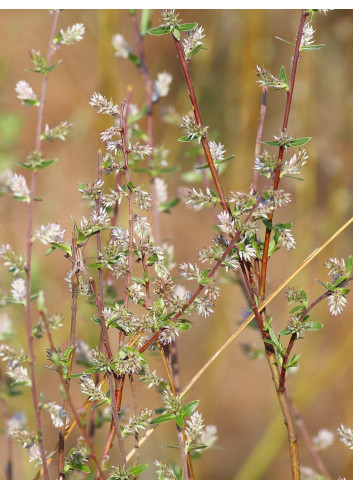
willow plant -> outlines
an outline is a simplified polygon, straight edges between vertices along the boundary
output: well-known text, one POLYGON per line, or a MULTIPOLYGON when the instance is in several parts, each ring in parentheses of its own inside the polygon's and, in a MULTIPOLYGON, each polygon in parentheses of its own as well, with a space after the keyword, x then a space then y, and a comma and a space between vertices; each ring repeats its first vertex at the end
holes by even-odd
MULTIPOLYGON (((249 169, 249 193, 233 190, 227 195, 223 189, 221 174, 230 158, 221 143, 209 139, 191 77, 192 59, 204 50, 204 29, 196 23, 183 23, 175 10, 162 10, 160 27, 151 27, 151 11, 142 11, 140 20, 137 11, 129 12, 137 53, 119 33, 113 36, 115 55, 133 63, 140 72, 145 85, 146 103, 140 110, 133 102, 133 92, 131 86, 118 103, 96 91, 88 102, 93 111, 110 117, 111 123, 97 138, 97 178, 93 183, 79 183, 79 191, 90 210, 80 219, 73 217, 71 238, 66 240, 61 226, 55 222, 33 229, 37 177, 56 159, 46 159, 41 152, 41 140, 66 139, 72 125, 65 121, 52 128, 44 124, 44 104, 49 76, 56 66, 51 59, 59 46, 74 44, 82 39, 85 27, 78 23, 57 33, 58 11, 54 12, 46 59, 36 50, 31 51, 33 71, 43 76, 40 98, 23 79, 16 84, 16 92, 22 103, 38 110, 35 147, 22 165, 31 172, 31 189, 22 175, 8 171, 2 177, 3 187, 28 206, 27 255, 25 260, 8 244, 2 245, 0 253, 14 278, 6 304, 14 303, 24 307, 27 336, 27 352, 14 350, 5 340, 10 339, 9 317, 2 316, 0 355, 7 366, 2 381, 2 407, 7 426, 8 448, 13 438, 21 443, 30 459, 41 465, 36 477, 67 479, 74 477, 117 480, 134 479, 147 469, 147 464, 138 462, 139 448, 162 423, 173 423, 181 461, 170 468, 162 459, 154 462, 157 479, 194 479, 194 457, 213 447, 217 438, 215 425, 206 425, 199 408, 203 400, 186 399, 192 386, 213 361, 214 356, 183 390, 180 384, 176 338, 190 328, 192 314, 206 319, 213 313, 222 290, 219 278, 225 274, 241 277, 252 315, 242 326, 236 335, 254 318, 258 326, 287 432, 293 480, 301 478, 295 421, 301 418, 287 391, 286 381, 289 372, 298 365, 300 355, 296 349, 305 333, 319 331, 324 325, 312 318, 314 306, 327 299, 331 315, 339 315, 346 306, 353 265, 352 257, 328 259, 325 264, 331 280, 322 284, 324 292, 313 300, 305 290, 291 287, 285 291, 285 300, 292 305, 287 325, 280 329, 266 307, 277 292, 267 295, 268 259, 283 247, 289 252, 296 246, 291 223, 275 221, 276 210, 291 204, 291 193, 279 188, 284 178, 298 178, 309 157, 305 147, 311 137, 294 137, 289 131, 289 119, 301 57, 309 50, 317 50, 323 46, 314 43, 314 17, 318 10, 302 10, 293 49, 290 74, 282 67, 277 77, 264 66, 254 67, 261 90, 261 104, 254 159, 249 169), (183 199, 187 206, 197 211, 210 206, 217 210, 217 234, 199 253, 199 263, 181 263, 176 274, 172 247, 164 242, 160 216, 179 204, 179 197, 168 199, 167 175, 176 169, 167 165, 167 151, 154 134, 154 106, 170 91, 171 75, 163 70, 154 82, 149 72, 145 49, 151 35, 171 37, 183 73, 192 110, 178 121, 185 134, 178 140, 195 146, 205 189, 186 188, 183 199), (71 316, 65 348, 54 345, 55 329, 62 326, 62 315, 48 313, 44 299, 44 290, 33 291, 31 285, 32 245, 36 239, 49 246, 46 253, 64 254, 70 266, 65 278, 71 295, 71 316), (45 395, 38 396, 33 341, 48 341, 47 366, 59 388, 60 402, 46 400, 45 395), (281 131, 272 141, 261 142, 267 103, 267 91, 272 88, 286 92, 281 131), (31 390, 37 430, 32 432, 23 417, 7 415, 6 398, 27 388, 31 390), (76 327, 82 299, 90 303, 92 324, 97 333, 97 343, 90 347, 81 340, 76 327), (57 444, 52 451, 46 444, 41 422, 42 412, 47 410, 59 435, 57 444), (143 389, 134 387, 136 379, 146 388, 156 387, 155 406, 144 405, 143 389), (128 419, 123 408, 127 383, 132 388, 133 399, 128 419), (78 408, 70 387, 75 381, 82 392, 82 405, 78 408), (151 350, 157 350, 160 357, 159 372, 150 368, 151 350), (148 173, 150 187, 144 188, 134 177, 140 173, 148 173), (191 292, 178 282, 180 278, 195 284, 191 292), (76 435, 74 447, 67 449, 67 439, 76 435), (96 441, 102 431, 106 437, 103 444, 96 441), (39 318, 36 324, 31 323, 35 310, 39 318), (146 118, 147 132, 140 128, 146 118), (261 189, 258 175, 266 182, 261 189), (128 217, 126 227, 123 218, 124 212, 128 217), (153 217, 153 226, 149 221, 149 212, 153 217)), ((352 446, 352 431, 342 425, 338 432, 345 445, 352 446)), ((321 474, 330 477, 308 438, 306 442, 312 450, 321 474)), ((7 478, 12 479, 11 459, 8 455, 5 470, 7 478)), ((179 349, 188 338, 184 333, 179 342, 179 349)), ((221 351, 234 339, 234 334, 221 351)))

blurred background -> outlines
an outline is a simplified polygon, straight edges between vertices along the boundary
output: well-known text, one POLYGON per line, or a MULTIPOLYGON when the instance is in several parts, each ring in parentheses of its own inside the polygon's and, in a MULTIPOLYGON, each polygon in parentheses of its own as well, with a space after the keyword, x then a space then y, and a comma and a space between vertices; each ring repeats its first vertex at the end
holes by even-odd
MULTIPOLYGON (((353 10, 338 10, 314 17, 315 44, 326 44, 322 50, 304 53, 299 65, 288 131, 296 137, 310 136, 308 164, 302 170, 303 181, 285 179, 280 186, 293 193, 293 204, 276 214, 276 219, 294 222, 293 231, 298 247, 289 253, 282 249, 269 262, 267 293, 273 291, 315 248, 319 246, 352 216, 353 159, 353 10)), ((63 59, 49 77, 44 122, 51 126, 66 120, 75 125, 66 142, 43 143, 44 156, 59 158, 57 163, 40 172, 37 193, 44 200, 35 205, 35 226, 58 221, 66 230, 66 238, 70 240, 73 217, 79 221, 89 212, 78 191, 78 182, 91 183, 96 179, 96 155, 100 145, 99 132, 110 126, 110 121, 87 105, 93 93, 98 91, 119 103, 126 96, 128 84, 133 88, 133 102, 141 108, 146 98, 139 70, 128 60, 115 57, 111 42, 113 34, 122 33, 136 52, 128 10, 63 10, 59 18, 59 30, 81 21, 86 27, 85 39, 71 47, 63 46, 53 60, 63 59)), ((205 48, 194 57, 190 66, 204 124, 209 127, 210 138, 225 145, 228 155, 235 154, 222 175, 225 190, 249 191, 261 95, 255 73, 256 65, 265 66, 276 76, 283 64, 289 77, 293 48, 274 36, 294 42, 299 23, 300 10, 184 10, 179 13, 184 22, 197 22, 205 28, 205 48)), ((262 348, 257 328, 247 328, 215 362, 190 391, 188 401, 200 399, 199 408, 207 424, 215 424, 218 430, 217 449, 204 453, 194 466, 197 479, 287 479, 291 477, 286 433, 267 363, 264 358, 250 360, 241 346, 250 342, 262 348)), ((312 437, 324 428, 335 433, 341 423, 353 427, 353 303, 349 303, 341 316, 330 317, 326 301, 314 311, 311 319, 325 323, 319 333, 309 333, 297 345, 295 353, 302 352, 299 369, 286 383, 312 437)), ((50 12, 42 10, 1 10, 0 22, 2 39, 0 51, 0 170, 21 171, 17 166, 34 147, 36 110, 21 105, 14 90, 17 80, 27 80, 36 93, 40 93, 40 76, 27 71, 31 66, 29 51, 34 48, 46 53, 51 21, 50 12)), ((162 117, 172 106, 180 118, 192 109, 171 36, 145 38, 146 57, 151 77, 156 80, 158 72, 168 71, 173 77, 170 94, 155 106, 154 142, 169 149, 168 163, 181 169, 167 178, 170 198, 175 197, 186 184, 180 173, 192 170, 197 161, 186 153, 191 147, 176 140, 183 134, 177 124, 167 124, 162 117)), ((180 335, 178 342, 182 386, 186 385, 192 377, 229 337, 244 319, 247 305, 240 286, 224 279, 222 296, 217 302, 214 315, 206 320, 194 317, 192 329, 180 335)), ((162 217, 163 239, 175 247, 175 263, 196 262, 199 249, 209 244, 214 232, 215 212, 211 209, 195 212, 180 204, 162 217)), ((43 288, 50 313, 63 313, 65 325, 53 335, 57 346, 67 347, 71 299, 64 277, 71 265, 59 252, 44 257, 46 247, 37 241, 34 247, 33 290, 43 288)), ((292 286, 304 287, 312 301, 324 291, 316 279, 328 281, 324 261, 329 257, 346 257, 352 252, 353 230, 350 226, 293 280, 292 286)), ((25 255, 26 205, 2 195, 0 209, 0 243, 10 243, 16 251, 25 255)), ((179 451, 162 446, 178 444, 175 431, 171 423, 161 426, 141 449, 140 460, 151 465, 141 478, 153 478, 153 459, 179 463, 179 451)), ((353 454, 335 437, 334 444, 321 453, 332 479, 353 477, 353 454)), ((282 125, 286 93, 269 89, 263 140, 271 140, 282 125)), ((60 400, 54 372, 43 369, 47 344, 45 338, 36 342, 38 382, 48 401, 60 400)), ((92 309, 81 299, 78 335, 93 348, 100 332, 90 320, 92 309)), ((32 479, 36 468, 14 443, 14 478, 32 479)), ((268 309, 275 319, 272 325, 277 332, 287 324, 289 310, 281 293, 268 309)), ((12 346, 24 346, 24 317, 18 305, 7 308, 17 333, 12 346)), ((24 397, 10 399, 9 415, 28 405, 27 417, 34 428, 29 394, 24 397)), ((58 436, 47 414, 43 414, 45 445, 49 453, 58 436)), ((139 387, 139 407, 159 408, 156 395, 139 387)), ((301 438, 299 444, 302 465, 317 470, 301 438)), ((11 275, 3 268, 1 274, 1 294, 9 295, 11 275)), ((157 354, 149 354, 160 376, 164 374, 157 354)), ((96 444, 98 454, 106 436, 98 433, 96 444)), ((156 10, 152 16, 153 27, 160 24, 160 14, 156 10)), ((136 173, 134 183, 149 183, 136 173)), ((130 395, 127 388, 126 405, 130 395)))

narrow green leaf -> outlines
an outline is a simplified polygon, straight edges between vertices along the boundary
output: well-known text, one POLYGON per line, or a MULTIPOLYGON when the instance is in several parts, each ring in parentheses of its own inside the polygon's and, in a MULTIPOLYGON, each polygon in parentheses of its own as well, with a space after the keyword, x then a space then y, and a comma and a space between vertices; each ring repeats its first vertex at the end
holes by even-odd
POLYGON ((179 25, 178 28, 179 31, 188 31, 193 29, 199 24, 195 23, 186 23, 179 25))
POLYGON ((311 137, 302 137, 304 138, 294 139, 290 141, 290 146, 293 147, 305 145, 307 142, 311 140, 311 137))
POLYGON ((341 276, 339 277, 334 281, 333 286, 336 287, 342 283, 346 278, 346 276, 341 276))
POLYGON ((176 327, 178 330, 182 330, 182 331, 190 329, 190 325, 186 323, 182 323, 181 325, 179 322, 176 326, 176 327))
POLYGON ((280 78, 282 81, 284 83, 288 86, 287 76, 286 75, 285 68, 282 64, 282 66, 280 70, 280 75, 279 73, 280 78))
POLYGON ((310 331, 317 331, 323 328, 323 324, 321 322, 317 322, 313 321, 315 322, 309 322, 305 323, 305 330, 310 331))
POLYGON ((140 67, 141 63, 140 58, 136 55, 134 53, 130 53, 128 54, 128 58, 136 67, 140 67))
POLYGON ((184 419, 188 417, 194 412, 197 407, 199 403, 199 400, 195 400, 197 401, 193 401, 182 407, 181 414, 184 419))
POLYGON ((159 416, 151 421, 151 424, 160 424, 166 422, 167 422, 176 418, 176 415, 174 414, 163 414, 159 416))
POLYGON ((36 167, 37 169, 41 169, 46 167, 54 163, 55 161, 56 163, 56 159, 51 159, 53 160, 41 161, 36 167))
POLYGON ((266 145, 279 147, 280 145, 281 144, 277 141, 264 141, 263 144, 267 144, 266 145))
POLYGON ((74 348, 75 347, 71 346, 65 351, 64 356, 67 360, 69 358, 71 353, 74 349, 74 348))
POLYGON ((161 212, 169 213, 171 209, 177 205, 180 201, 180 198, 176 197, 172 199, 158 205, 158 210, 161 212))
POLYGON ((291 332, 286 329, 282 329, 284 330, 279 331, 279 335, 281 336, 285 336, 291 334, 291 332))
POLYGON ((141 37, 144 37, 150 27, 151 23, 151 9, 143 9, 141 13, 140 28, 140 33, 141 37))
POLYGON ((316 45, 312 45, 302 46, 300 47, 300 51, 305 51, 318 50, 324 47, 326 45, 324 44, 320 44, 316 45))
POLYGON ((100 263, 94 263, 87 265, 87 268, 95 269, 98 268, 102 268, 102 264, 100 263))
POLYGON ((180 33, 178 28, 174 28, 172 32, 173 35, 175 39, 178 39, 176 40, 180 41, 180 33))
POLYGON ((157 28, 152 28, 147 31, 148 34, 156 36, 164 35, 170 33, 169 28, 165 27, 155 27, 157 28))
POLYGON ((51 248, 56 249, 56 248, 61 250, 70 256, 72 256, 72 253, 71 246, 67 244, 57 243, 58 242, 54 242, 52 243, 51 244, 51 248))
POLYGON ((184 418, 182 414, 180 414, 175 417, 175 419, 176 423, 179 428, 183 428, 184 424, 184 418))
POLYGON ((148 464, 142 464, 138 465, 129 469, 128 471, 130 475, 136 476, 140 474, 145 471, 148 467, 148 464))
POLYGON ((304 309, 302 305, 299 305, 295 307, 289 312, 289 314, 293 314, 298 311, 301 310, 299 311, 303 311, 304 309))
POLYGON ((86 473, 90 473, 90 471, 89 467, 83 464, 76 464, 72 466, 75 470, 78 470, 86 473))
POLYGON ((291 46, 295 47, 295 44, 292 43, 286 40, 279 37, 275 36, 275 38, 286 43, 287 44, 291 45, 291 46))
POLYGON ((186 135, 181 137, 177 140, 180 142, 189 142, 193 140, 192 136, 191 136, 186 135))
POLYGON ((109 404, 110 404, 110 400, 108 399, 106 399, 101 401, 91 408, 93 410, 94 410, 104 405, 109 404))
POLYGON ((36 99, 24 99, 23 101, 25 105, 30 106, 40 106, 40 102, 36 99))

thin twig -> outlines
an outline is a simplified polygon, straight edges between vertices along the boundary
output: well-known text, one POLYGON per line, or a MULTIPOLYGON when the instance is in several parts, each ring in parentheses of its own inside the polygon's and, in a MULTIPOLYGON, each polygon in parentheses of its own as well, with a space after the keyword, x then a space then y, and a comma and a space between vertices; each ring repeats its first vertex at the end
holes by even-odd
MULTIPOLYGON (((124 445, 122 441, 120 427, 119 418, 119 414, 120 406, 118 407, 117 399, 115 394, 117 390, 116 388, 115 377, 111 372, 107 372, 108 379, 111 396, 111 402, 115 430, 118 436, 119 449, 120 453, 121 460, 123 465, 126 465, 126 458, 125 454, 124 445)), ((102 330, 102 334, 104 347, 109 360, 113 359, 112 351, 110 345, 108 331, 106 325, 102 307, 101 306, 101 302, 98 296, 95 281, 90 277, 90 286, 94 296, 94 300, 100 319, 102 330)))
MULTIPOLYGON (((146 61, 146 56, 143 39, 140 33, 136 14, 135 12, 130 14, 135 40, 140 61, 139 69, 144 80, 145 91, 146 95, 147 117, 147 142, 150 147, 153 147, 153 102, 152 98, 153 88, 153 84, 151 79, 149 73, 146 61)), ((150 171, 149 178, 151 191, 152 201, 153 226, 156 243, 161 246, 162 241, 161 220, 158 208, 158 202, 154 175, 150 171)), ((152 154, 147 157, 149 170, 152 170, 152 154)))
MULTIPOLYGON (((79 276, 80 269, 78 257, 79 251, 77 245, 77 232, 75 226, 72 235, 72 259, 71 282, 71 290, 72 296, 71 313, 70 336, 70 342, 69 346, 75 347, 75 337, 77 313, 78 302, 79 276)), ((61 472, 64 466, 65 430, 65 426, 63 425, 59 431, 59 440, 58 444, 59 448, 58 457, 58 479, 64 479, 65 475, 61 472)), ((70 355, 70 363, 68 371, 68 375, 70 375, 72 370, 75 349, 73 349, 70 355)), ((67 411, 67 399, 64 399, 63 406, 64 411, 67 411)), ((68 388, 70 388, 69 376, 66 381, 68 388)), ((55 345, 51 345, 52 350, 55 345)), ((43 318, 44 322, 45 318, 43 318)))
MULTIPOLYGON (((282 130, 284 133, 287 129, 290 111, 296 76, 297 67, 300 56, 300 44, 305 22, 308 15, 307 10, 302 10, 293 59, 290 84, 287 94, 282 130)), ((260 283, 260 300, 264 299, 266 282, 268 257, 271 232, 270 225, 266 229, 266 230, 262 260, 262 265, 260 283)), ((273 185, 274 190, 277 190, 279 185, 281 168, 284 152, 284 148, 283 146, 279 148, 277 169, 275 173, 274 186, 273 185)), ((268 221, 272 224, 273 216, 273 212, 268 216, 268 221)))
MULTIPOLYGON (((189 96, 193 109, 196 121, 200 128, 204 128, 196 96, 191 77, 188 65, 185 59, 184 53, 180 41, 173 37, 177 53, 187 85, 189 96)), ((225 211, 231 214, 230 208, 226 200, 225 196, 210 150, 206 134, 204 134, 201 139, 201 143, 203 147, 208 165, 222 206, 225 211)))
MULTIPOLYGON (((37 388, 34 369, 35 359, 33 344, 33 339, 31 321, 31 307, 30 303, 31 287, 31 272, 32 250, 32 239, 33 223, 34 205, 37 177, 37 172, 32 170, 31 178, 30 200, 28 206, 27 235, 27 254, 25 270, 26 278, 26 298, 25 307, 26 329, 28 349, 29 364, 31 383, 32 401, 34 409, 36 425, 38 437, 38 442, 43 468, 44 478, 49 481, 49 473, 47 464, 42 436, 42 429, 40 411, 38 404, 37 388)), ((39 152, 41 145, 41 130, 43 122, 44 110, 48 78, 48 74, 44 74, 42 80, 42 84, 40 102, 37 119, 35 143, 35 150, 39 152)), ((59 10, 55 10, 50 34, 46 59, 48 67, 50 62, 53 52, 53 42, 59 15, 59 10)))
POLYGON ((331 480, 330 474, 325 464, 317 450, 316 450, 309 432, 304 421, 299 412, 287 388, 287 398, 289 403, 290 409, 294 418, 299 431, 304 442, 308 450, 320 473, 324 476, 326 480, 331 480))
MULTIPOLYGON (((285 389, 286 371, 285 366, 288 360, 295 342, 297 339, 297 334, 293 333, 288 344, 283 360, 280 375, 280 381, 278 389, 283 390, 285 389)), ((335 292, 329 291, 331 290, 327 290, 322 294, 306 308, 300 316, 299 321, 303 321, 310 311, 323 300, 333 294, 335 292)), ((353 274, 346 279, 340 283, 340 287, 345 285, 353 280, 353 274)))
MULTIPOLYGON (((258 158, 260 153, 262 138, 263 129, 266 110, 267 104, 267 86, 262 86, 262 94, 260 114, 258 124, 258 128, 257 132, 255 149, 254 162, 254 167, 258 158)), ((258 172, 253 168, 253 176, 251 186, 251 194, 255 196, 257 189, 257 182, 258 172)))

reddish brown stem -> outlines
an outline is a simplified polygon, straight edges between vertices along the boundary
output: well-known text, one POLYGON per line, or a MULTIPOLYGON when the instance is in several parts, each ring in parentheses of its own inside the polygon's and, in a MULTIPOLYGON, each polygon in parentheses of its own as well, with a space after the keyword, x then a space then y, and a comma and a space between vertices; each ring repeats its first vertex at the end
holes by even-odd
MULTIPOLYGON (((289 117, 295 82, 297 67, 300 56, 300 46, 304 25, 308 14, 306 10, 302 10, 295 48, 292 67, 290 85, 287 94, 282 130, 283 132, 287 131, 289 117)), ((260 283, 260 299, 263 300, 265 296, 268 257, 271 231, 268 226, 266 230, 262 260, 262 265, 260 283)), ((277 169, 275 173, 273 189, 277 191, 280 179, 280 174, 284 151, 284 147, 280 147, 278 155, 278 160, 277 169)), ((272 223, 274 213, 272 212, 269 216, 268 221, 272 223)))
MULTIPOLYGON (((193 109, 196 121, 200 128, 204 128, 202 121, 200 112, 189 69, 188 64, 185 59, 184 53, 180 41, 173 37, 178 57, 180 61, 182 69, 188 89, 189 96, 193 109)), ((231 213, 229 206, 226 201, 225 195, 212 157, 206 134, 201 139, 201 143, 203 147, 207 162, 212 175, 213 180, 222 206, 225 211, 231 213)))
MULTIPOLYGON (((280 374, 279 390, 284 391, 285 389, 285 383, 286 371, 285 366, 288 360, 296 339, 297 339, 296 334, 297 333, 293 333, 287 346, 285 356, 284 356, 280 374)), ((299 319, 300 321, 304 321, 305 318, 312 309, 326 298, 333 294, 333 291, 327 290, 321 295, 306 308, 301 315, 299 319)), ((353 280, 353 275, 348 277, 348 278, 341 282, 340 287, 342 287, 347 284, 353 280)))

